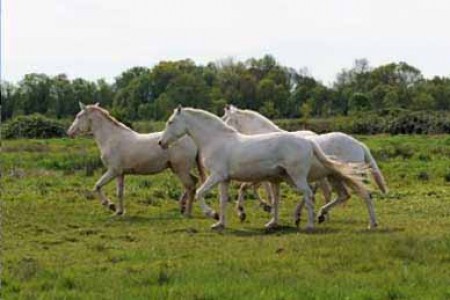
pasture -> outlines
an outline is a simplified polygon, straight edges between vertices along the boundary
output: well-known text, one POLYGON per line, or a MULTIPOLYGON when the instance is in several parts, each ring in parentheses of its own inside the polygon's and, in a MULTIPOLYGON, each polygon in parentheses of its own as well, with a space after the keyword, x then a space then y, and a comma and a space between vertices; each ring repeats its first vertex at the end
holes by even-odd
MULTIPOLYGON (((181 191, 181 185, 169 171, 155 176, 125 176, 125 217, 112 216, 89 191, 103 171, 93 139, 3 140, 1 159, 1 198, 2 266, 1 299, 333 299, 450 299, 450 135, 432 136, 359 136, 369 146, 386 178, 390 192, 386 197, 375 191, 375 207, 379 221, 379 229, 367 231, 368 219, 366 209, 360 199, 352 197, 347 204, 332 211, 328 222, 316 226, 315 233, 308 234, 293 227, 292 215, 298 196, 284 184, 282 188, 281 217, 282 228, 268 235, 262 227, 270 217, 257 206, 251 195, 247 197, 247 220, 240 224, 232 205, 228 205, 228 228, 222 233, 211 231, 209 227, 215 221, 202 217, 198 204, 194 203, 194 218, 186 219, 180 215, 177 201, 181 191)), ((111 200, 115 201, 115 184, 111 183, 104 188, 111 200)), ((217 207, 217 188, 206 199, 212 206, 217 207)), ((324 203, 320 194, 316 199, 315 212, 324 203)), ((234 184, 231 195, 235 198, 237 190, 234 184)), ((301 228, 305 226, 306 215, 304 211, 301 228)))

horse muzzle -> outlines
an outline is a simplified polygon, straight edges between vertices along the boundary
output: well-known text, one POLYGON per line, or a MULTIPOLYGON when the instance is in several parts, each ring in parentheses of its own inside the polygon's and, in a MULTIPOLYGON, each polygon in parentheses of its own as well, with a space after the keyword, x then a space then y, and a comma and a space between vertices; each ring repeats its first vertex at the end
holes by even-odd
POLYGON ((76 133, 77 132, 69 130, 65 133, 69 136, 67 137, 74 138, 76 134, 76 133))

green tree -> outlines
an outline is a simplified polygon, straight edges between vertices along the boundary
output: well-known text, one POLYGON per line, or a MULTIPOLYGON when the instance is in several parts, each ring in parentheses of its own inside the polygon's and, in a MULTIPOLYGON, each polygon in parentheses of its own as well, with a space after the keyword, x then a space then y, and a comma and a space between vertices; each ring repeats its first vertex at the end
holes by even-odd
POLYGON ((359 112, 371 110, 371 105, 369 99, 365 94, 361 93, 355 93, 350 97, 349 102, 349 108, 350 112, 359 112))
POLYGON ((38 113, 45 114, 49 107, 51 100, 51 81, 49 77, 44 74, 32 73, 24 76, 24 77, 19 83, 19 105, 25 115, 26 114, 38 113))
POLYGON ((13 84, 6 81, 1 81, 0 85, 1 89, 1 120, 6 120, 12 117, 15 110, 15 108, 18 96, 17 93, 17 89, 13 84))

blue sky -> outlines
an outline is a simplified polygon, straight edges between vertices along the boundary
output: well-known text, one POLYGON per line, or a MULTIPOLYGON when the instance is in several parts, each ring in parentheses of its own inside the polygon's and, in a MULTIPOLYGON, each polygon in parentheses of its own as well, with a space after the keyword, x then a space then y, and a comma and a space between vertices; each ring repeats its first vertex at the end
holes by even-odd
POLYGON ((421 1, 413 0, 340 0, 317 0, 313 1, 295 0, 258 1, 246 0, 188 0, 130 0, 126 1, 110 0, 2 0, 1 30, 2 34, 2 80, 19 81, 28 72, 41 72, 53 75, 64 72, 71 78, 81 77, 91 80, 102 78, 110 80, 128 68, 139 65, 150 67, 160 61, 190 58, 200 64, 231 57, 239 60, 271 54, 282 64, 298 69, 307 67, 313 76, 328 85, 342 68, 350 68, 355 58, 367 58, 373 67, 393 61, 405 61, 419 68, 427 78, 435 75, 450 76, 450 0, 436 0, 421 1))

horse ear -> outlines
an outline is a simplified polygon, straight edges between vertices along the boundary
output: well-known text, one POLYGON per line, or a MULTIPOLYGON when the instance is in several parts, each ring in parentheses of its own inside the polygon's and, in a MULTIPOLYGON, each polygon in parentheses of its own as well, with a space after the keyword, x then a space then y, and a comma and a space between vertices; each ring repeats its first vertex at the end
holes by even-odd
POLYGON ((79 105, 81 110, 85 110, 86 109, 86 105, 83 103, 79 101, 79 105))
POLYGON ((97 101, 94 105, 94 106, 99 107, 100 107, 100 103, 98 102, 97 101))
POLYGON ((225 106, 225 110, 230 110, 230 104, 226 104, 225 106))
POLYGON ((182 107, 180 103, 177 108, 177 113, 180 113, 182 109, 182 107))

